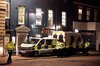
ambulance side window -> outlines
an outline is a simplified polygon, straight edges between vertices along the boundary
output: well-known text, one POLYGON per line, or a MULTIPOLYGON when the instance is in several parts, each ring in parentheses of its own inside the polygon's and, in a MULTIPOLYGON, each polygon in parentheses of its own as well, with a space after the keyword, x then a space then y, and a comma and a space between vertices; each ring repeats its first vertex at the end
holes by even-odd
POLYGON ((41 40, 38 45, 39 46, 43 45, 44 44, 44 40, 41 40))
POLYGON ((63 35, 61 33, 59 36, 59 41, 63 42, 63 35))
POLYGON ((48 45, 52 45, 52 39, 48 39, 47 41, 46 39, 46 44, 48 45))
POLYGON ((74 36, 70 36, 71 38, 71 42, 74 42, 74 36))
POLYGON ((57 38, 57 35, 55 34, 54 33, 53 38, 57 38))

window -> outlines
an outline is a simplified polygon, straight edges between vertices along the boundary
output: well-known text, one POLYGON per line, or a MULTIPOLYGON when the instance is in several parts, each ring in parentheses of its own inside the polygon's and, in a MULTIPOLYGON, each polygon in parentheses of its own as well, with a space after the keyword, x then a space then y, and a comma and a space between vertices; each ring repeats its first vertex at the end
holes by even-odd
POLYGON ((94 10, 94 22, 98 21, 97 20, 97 17, 98 11, 96 10, 94 10))
POLYGON ((43 45, 44 43, 44 39, 40 41, 38 45, 39 46, 43 45))
POLYGON ((78 11, 78 19, 81 20, 82 20, 82 8, 79 8, 78 11))
POLYGON ((46 45, 56 45, 57 41, 56 39, 46 39, 46 45))
POLYGON ((6 2, 6 11, 5 18, 8 19, 10 18, 10 6, 9 2, 6 2))
POLYGON ((86 20, 90 20, 90 10, 87 10, 86 15, 87 13, 86 20))
POLYGON ((25 20, 25 7, 23 6, 19 6, 18 11, 18 24, 24 24, 25 20))
POLYGON ((42 8, 36 8, 36 25, 41 25, 42 23, 42 13, 43 13, 41 9, 42 8))
POLYGON ((54 33, 53 38, 57 38, 57 35, 55 34, 54 33))
POLYGON ((52 41, 53 40, 49 39, 47 40, 46 41, 47 46, 48 45, 52 45, 52 41))
POLYGON ((52 26, 53 24, 53 10, 48 10, 48 26, 52 26))
POLYGON ((59 36, 59 41, 63 42, 63 35, 61 33, 59 36))
POLYGON ((66 12, 62 12, 62 25, 65 26, 66 26, 66 12))
POLYGON ((30 38, 28 39, 23 43, 28 44, 37 44, 39 40, 40 39, 34 39, 30 38))

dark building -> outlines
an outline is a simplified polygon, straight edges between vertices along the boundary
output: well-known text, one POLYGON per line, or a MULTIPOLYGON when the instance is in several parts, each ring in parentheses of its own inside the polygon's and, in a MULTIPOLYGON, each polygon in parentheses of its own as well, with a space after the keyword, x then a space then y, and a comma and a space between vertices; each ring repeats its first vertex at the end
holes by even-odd
POLYGON ((93 49, 99 50, 99 41, 98 41, 100 38, 97 36, 99 36, 100 26, 99 28, 100 22, 100 18, 99 20, 100 16, 100 6, 98 2, 99 2, 99 0, 93 1, 95 0, 74 0, 73 3, 73 31, 76 29, 78 29, 81 34, 83 35, 84 41, 88 39, 91 44, 90 48, 93 49))
MULTIPOLYGON (((26 39, 29 37, 39 37, 37 36, 47 37, 48 35, 52 35, 52 32, 55 31, 61 30, 62 31, 73 31, 73 33, 76 29, 80 31, 84 38, 84 40, 89 39, 92 45, 98 47, 90 47, 98 50, 99 42, 97 38, 96 40, 96 36, 98 39, 100 29, 99 25, 100 19, 100 9, 99 0, 66 0, 6 0, 6 4, 7 9, 3 11, 7 12, 6 13, 5 27, 6 28, 1 30, 6 30, 5 39, 5 40, 9 40, 9 38, 13 38, 15 40, 13 40, 17 47, 15 48, 18 50, 19 45, 26 39)), ((7 42, 5 41, 4 41, 5 43, 7 42)), ((0 22, 1 24, 1 20, 0 22)), ((2 31, 1 32, 2 34, 2 31)))

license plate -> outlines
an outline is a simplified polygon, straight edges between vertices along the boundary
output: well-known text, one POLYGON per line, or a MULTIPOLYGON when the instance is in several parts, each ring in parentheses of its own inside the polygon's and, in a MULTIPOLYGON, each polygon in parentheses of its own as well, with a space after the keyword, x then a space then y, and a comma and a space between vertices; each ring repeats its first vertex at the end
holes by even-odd
POLYGON ((26 51, 21 51, 22 53, 26 53, 26 51))

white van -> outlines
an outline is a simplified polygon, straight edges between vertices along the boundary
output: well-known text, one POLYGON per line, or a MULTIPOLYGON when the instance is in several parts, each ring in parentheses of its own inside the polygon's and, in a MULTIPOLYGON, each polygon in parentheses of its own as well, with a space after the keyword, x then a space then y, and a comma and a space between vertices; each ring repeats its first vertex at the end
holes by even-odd
POLYGON ((84 46, 85 46, 83 42, 83 38, 81 34, 80 33, 70 32, 58 31, 54 31, 52 35, 53 38, 58 38, 56 39, 65 43, 65 52, 69 53, 67 54, 72 54, 73 53, 82 51, 84 54, 85 51, 84 46))
POLYGON ((53 51, 57 48, 55 48, 57 41, 57 39, 55 38, 47 38, 49 37, 43 38, 39 38, 33 37, 28 39, 23 43, 21 44, 19 50, 19 54, 23 56, 26 55, 32 55, 37 56, 41 54, 48 53, 53 53, 53 51))

